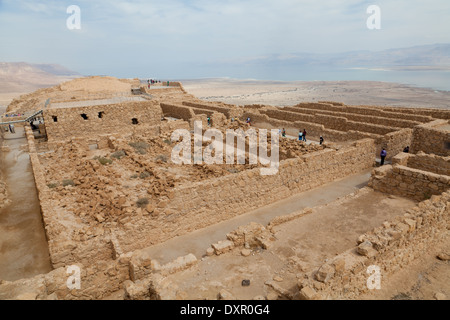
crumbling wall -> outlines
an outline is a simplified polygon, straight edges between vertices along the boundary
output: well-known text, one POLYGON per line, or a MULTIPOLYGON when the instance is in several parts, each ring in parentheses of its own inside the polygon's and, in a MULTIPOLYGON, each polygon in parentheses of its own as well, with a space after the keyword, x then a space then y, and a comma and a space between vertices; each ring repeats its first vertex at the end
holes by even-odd
MULTIPOLYGON (((420 115, 437 119, 443 119, 450 120, 450 110, 440 109, 434 108, 401 108, 402 111, 407 112, 414 115, 420 115)), ((391 112, 395 112, 400 108, 396 107, 392 107, 382 106, 384 107, 379 107, 380 109, 391 112)))
POLYGON ((411 147, 411 153, 417 153, 421 151, 430 154, 434 154, 442 156, 450 156, 450 130, 440 130, 439 126, 448 124, 449 122, 446 120, 438 120, 425 124, 414 127, 412 142, 411 147))
POLYGON ((445 175, 450 176, 450 157, 444 157, 433 155, 428 155, 422 152, 416 155, 409 153, 401 153, 396 156, 392 159, 392 165, 398 165, 405 166, 411 168, 431 172, 440 175, 445 175))
POLYGON ((300 121, 301 122, 314 122, 315 117, 313 116, 302 114, 285 111, 278 110, 274 110, 268 109, 270 110, 260 110, 260 114, 265 114, 271 118, 283 121, 292 122, 300 121))
POLYGON ((322 124, 327 128, 335 130, 344 131, 344 132, 348 131, 348 122, 346 118, 342 117, 332 116, 321 114, 316 114, 311 122, 314 122, 322 124))
POLYGON ((230 106, 228 107, 216 106, 218 105, 201 104, 196 102, 184 101, 182 104, 189 107, 193 107, 199 109, 211 110, 214 111, 222 113, 229 119, 234 118, 239 118, 241 114, 240 110, 238 108, 230 106))
POLYGON ((444 240, 448 238, 448 226, 450 222, 450 192, 446 192, 420 203, 403 216, 397 217, 391 221, 386 222, 381 226, 359 237, 357 246, 337 256, 323 265, 313 273, 300 280, 298 284, 300 299, 308 300, 327 299, 357 299, 363 294, 370 292, 368 285, 369 276, 373 275, 373 270, 369 272, 369 266, 378 267, 381 274, 381 287, 385 285, 385 280, 399 270, 406 267, 413 261, 427 251, 441 245, 444 240))
POLYGON ((171 117, 184 120, 185 121, 190 121, 195 115, 195 114, 192 109, 192 108, 176 105, 164 103, 161 103, 161 108, 163 113, 165 117, 171 117))
POLYGON ((129 280, 129 262, 130 258, 125 256, 117 260, 103 261, 98 261, 92 264, 86 265, 79 263, 75 263, 70 266, 58 268, 46 274, 38 275, 32 278, 18 280, 13 282, 3 281, 0 280, 0 300, 99 300, 107 297, 113 293, 123 289, 123 283, 129 280), (69 289, 68 283, 75 286, 74 276, 75 272, 74 266, 80 269, 80 288, 69 289))
POLYGON ((370 180, 369 184, 374 190, 386 193, 410 198, 419 201, 421 201, 429 198, 433 195, 438 195, 450 188, 450 176, 437 174, 430 172, 410 168, 400 165, 388 165, 375 169, 370 180))
POLYGON ((387 152, 387 159, 390 159, 394 157, 399 153, 403 152, 404 148, 408 146, 411 146, 413 129, 402 129, 402 130, 391 132, 385 135, 379 140, 377 140, 377 155, 381 154, 380 153, 382 148, 385 148, 387 152))
POLYGON ((151 135, 159 134, 159 126, 162 116, 162 112, 158 103, 153 101, 146 101, 142 102, 130 102, 117 104, 74 108, 57 108, 49 109, 44 111, 44 117, 47 134, 49 141, 67 140, 74 136, 79 137, 85 137, 94 136, 98 134, 112 134, 117 133, 130 134, 130 132, 137 131, 151 135))

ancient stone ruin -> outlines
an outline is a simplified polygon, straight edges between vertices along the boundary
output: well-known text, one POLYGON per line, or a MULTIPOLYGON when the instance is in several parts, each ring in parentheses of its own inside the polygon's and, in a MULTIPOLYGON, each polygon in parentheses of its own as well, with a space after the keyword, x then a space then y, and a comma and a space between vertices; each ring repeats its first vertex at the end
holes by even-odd
MULTIPOLYGON (((0 280, 0 299, 101 299, 114 297, 124 299, 306 299, 358 299, 371 290, 367 288, 367 266, 378 265, 387 276, 395 273, 400 265, 406 266, 430 247, 448 242, 450 185, 449 110, 396 108, 372 106, 350 106, 334 102, 302 103, 289 107, 251 105, 242 107, 202 101, 188 94, 180 83, 148 89, 137 81, 107 79, 109 86, 117 86, 116 90, 105 91, 92 85, 98 78, 86 79, 88 84, 78 79, 55 88, 42 90, 14 101, 7 110, 23 116, 1 119, 2 134, 6 135, 2 125, 12 121, 21 121, 39 111, 40 122, 33 131, 28 122, 18 123, 24 129, 53 271, 17 281, 0 280), (366 198, 388 203, 394 195, 409 205, 406 211, 393 209, 387 221, 373 220, 374 226, 349 240, 353 245, 322 260, 302 259, 301 244, 283 240, 295 225, 313 218, 328 207, 321 205, 274 216, 265 224, 253 222, 243 224, 232 231, 224 231, 221 241, 205 243, 203 254, 187 253, 164 262, 154 252, 155 247, 219 224, 230 221, 304 192, 318 190, 333 182, 373 169, 369 185, 329 204, 351 213, 351 203, 364 203, 366 198), (261 164, 176 165, 171 161, 171 153, 177 142, 170 138, 176 129, 194 130, 195 121, 202 123, 203 131, 214 128, 225 134, 227 130, 249 130, 248 117, 252 128, 286 130, 287 137, 280 137, 280 163, 277 175, 260 175, 261 164), (234 276, 252 280, 247 289, 243 289, 241 282, 234 283, 226 271, 219 270, 231 260, 245 268, 233 270, 234 276), (79 267, 81 287, 75 290, 67 286, 68 270, 71 265, 79 267), (387 164, 380 167, 378 158, 382 147, 388 151, 387 164), (298 141, 298 131, 307 130, 308 143, 298 141), (217 274, 208 275, 213 265, 217 274), (266 257, 270 252, 275 258, 271 261, 266 257), (409 145, 410 153, 402 152, 409 145), (324 144, 317 143, 322 135, 324 144)), ((7 187, 0 171, 0 207, 8 205, 7 187)))

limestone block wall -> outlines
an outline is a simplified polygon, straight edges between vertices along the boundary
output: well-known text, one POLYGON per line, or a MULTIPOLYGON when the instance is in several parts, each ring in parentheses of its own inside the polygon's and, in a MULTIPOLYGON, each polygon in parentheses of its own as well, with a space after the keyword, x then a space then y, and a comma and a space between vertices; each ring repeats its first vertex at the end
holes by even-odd
POLYGON ((393 158, 393 165, 397 164, 415 169, 431 172, 440 175, 445 175, 450 176, 450 157, 444 157, 433 155, 429 155, 422 153, 416 155, 408 153, 402 153, 393 158))
POLYGON ((419 115, 413 114, 410 110, 412 109, 404 108, 395 108, 390 111, 385 111, 375 106, 346 106, 346 112, 367 115, 382 117, 392 119, 398 119, 422 122, 427 122, 432 121, 432 116, 419 115))
POLYGON ((321 111, 328 111, 340 113, 345 113, 358 114, 368 116, 373 116, 391 119, 395 119, 415 121, 423 123, 432 121, 431 113, 426 115, 414 114, 411 110, 413 109, 403 108, 393 108, 388 111, 383 110, 379 107, 371 106, 353 106, 335 105, 327 103, 301 103, 294 106, 293 108, 307 109, 311 109, 321 111))
POLYGON ((181 106, 172 104, 161 103, 161 107, 163 114, 167 117, 171 117, 184 120, 185 121, 190 121, 195 115, 191 108, 181 106))
MULTIPOLYGON (((402 110, 406 110, 405 111, 415 115, 420 115, 430 117, 437 119, 443 119, 450 120, 450 110, 441 109, 423 108, 402 108, 402 110)), ((399 109, 395 107, 379 107, 383 110, 391 112, 394 112, 399 109)))
POLYGON ((386 148, 387 154, 387 159, 389 160, 394 157, 399 153, 403 152, 404 148, 411 145, 412 141, 412 137, 413 129, 402 129, 402 130, 391 132, 383 136, 384 137, 377 142, 377 155, 379 155, 382 148, 386 148))
POLYGON ((38 275, 32 278, 19 280, 12 282, 0 282, 0 300, 98 300, 105 298, 123 288, 123 283, 129 279, 129 257, 123 257, 117 260, 103 261, 98 261, 92 264, 86 265, 76 263, 72 264, 80 269, 80 282, 81 288, 70 290, 67 285, 70 276, 73 275, 73 270, 68 273, 68 267, 60 267, 46 274, 38 275))
POLYGON ((344 117, 351 121, 359 122, 364 123, 369 123, 373 124, 386 126, 400 128, 411 128, 422 123, 418 121, 405 120, 399 119, 393 119, 376 116, 370 116, 357 114, 347 113, 338 113, 327 111, 318 111, 315 113, 327 114, 327 115, 344 117))
MULTIPOLYGON (((246 110, 243 114, 242 118, 244 121, 247 117, 251 118, 252 125, 262 128, 269 129, 280 129, 285 128, 288 135, 297 136, 300 129, 301 130, 306 129, 309 137, 314 137, 317 141, 321 135, 324 137, 325 141, 339 142, 344 141, 354 141, 367 138, 379 140, 383 137, 382 135, 351 130, 346 132, 324 128, 326 127, 321 124, 298 121, 293 122, 291 121, 284 121, 271 118, 266 114, 261 114, 257 111, 250 111, 246 110)), ((381 142, 377 144, 381 145, 381 142)))
POLYGON ((194 108, 210 110, 216 111, 224 114, 228 119, 234 118, 238 118, 242 115, 242 110, 236 107, 231 106, 224 107, 215 105, 203 104, 198 103, 194 102, 184 101, 182 104, 189 107, 194 107, 194 108))
POLYGON ((282 110, 291 112, 308 114, 313 115, 321 114, 322 115, 326 115, 334 117, 343 117, 350 121, 365 123, 373 124, 391 127, 400 128, 411 128, 417 125, 421 124, 421 122, 408 120, 398 119, 394 118, 394 119, 389 118, 370 115, 357 114, 353 113, 345 112, 337 112, 324 110, 308 109, 303 109, 292 107, 283 107, 282 110))
POLYGON ((448 121, 444 120, 438 120, 425 124, 414 127, 412 142, 411 147, 411 153, 417 153, 421 151, 430 154, 434 154, 442 156, 450 156, 450 150, 447 144, 450 143, 450 130, 444 130, 439 129, 439 126, 448 124, 448 121))
POLYGON ((419 201, 425 200, 429 198, 433 195, 438 195, 446 191, 450 188, 450 176, 446 175, 441 175, 426 171, 415 169, 400 165, 388 165, 375 169, 370 180, 369 184, 374 190, 395 195, 406 197, 419 201))
POLYGON ((144 221, 131 219, 130 224, 136 226, 132 233, 117 233, 117 238, 123 250, 127 252, 165 241, 173 237, 187 233, 227 220, 244 213, 298 193, 320 186, 324 184, 362 171, 373 166, 374 141, 370 139, 356 141, 353 145, 337 151, 328 149, 293 159, 281 161, 278 175, 268 176, 261 176, 258 168, 206 181, 176 187, 167 199, 161 199, 152 215, 144 221))
POLYGON ((161 120, 162 112, 158 103, 153 101, 146 101, 142 102, 130 102, 117 104, 74 108, 57 108, 49 109, 44 111, 44 118, 49 141, 65 140, 73 136, 94 136, 98 134, 107 134, 122 133, 127 134, 136 130, 155 134, 161 120))
POLYGON ((260 114, 265 114, 271 118, 284 121, 294 122, 296 121, 309 122, 313 123, 315 117, 313 116, 302 114, 285 111, 268 109, 270 110, 260 110, 260 114))
POLYGON ((349 130, 348 122, 346 118, 344 117, 331 116, 322 114, 316 114, 313 119, 312 122, 314 122, 322 124, 327 128, 334 130, 344 131, 345 132, 349 130))
POLYGON ((299 282, 299 291, 305 288, 321 299, 359 299, 361 295, 370 292, 367 284, 369 275, 367 266, 377 266, 381 272, 381 287, 385 286, 390 276, 394 274, 401 269, 406 267, 415 259, 423 255, 423 253, 440 245, 448 236, 448 228, 450 221, 450 192, 446 192, 420 203, 404 215, 387 222, 381 226, 361 236, 359 242, 368 244, 369 255, 359 255, 357 246, 337 256, 319 268, 315 273, 311 275, 310 280, 299 282), (328 272, 327 282, 318 286, 314 286, 314 276, 322 269, 328 272))

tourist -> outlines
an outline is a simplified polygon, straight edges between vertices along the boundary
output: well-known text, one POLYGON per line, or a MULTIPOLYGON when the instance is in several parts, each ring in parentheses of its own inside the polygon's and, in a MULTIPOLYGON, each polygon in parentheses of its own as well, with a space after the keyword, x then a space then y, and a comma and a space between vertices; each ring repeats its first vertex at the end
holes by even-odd
POLYGON ((304 129, 303 134, 303 141, 306 142, 306 133, 307 135, 306 129, 304 129))
POLYGON ((387 151, 383 148, 380 154, 381 160, 381 166, 383 166, 384 165, 385 159, 387 155, 387 151))
POLYGON ((303 139, 303 134, 301 130, 299 132, 299 141, 302 141, 303 139))
POLYGON ((320 137, 320 145, 322 145, 324 141, 323 137, 321 135, 320 137))
POLYGON ((247 121, 248 126, 251 126, 251 121, 250 117, 248 117, 246 123, 247 121))
POLYGON ((286 131, 284 127, 282 131, 282 136, 285 137, 286 137, 286 131))
POLYGON ((9 124, 9 126, 10 132, 14 134, 15 132, 14 124, 9 124))
POLYGON ((405 153, 409 153, 409 149, 410 149, 408 145, 403 151, 405 153))
POLYGON ((211 126, 211 119, 208 115, 207 120, 208 126, 211 126))

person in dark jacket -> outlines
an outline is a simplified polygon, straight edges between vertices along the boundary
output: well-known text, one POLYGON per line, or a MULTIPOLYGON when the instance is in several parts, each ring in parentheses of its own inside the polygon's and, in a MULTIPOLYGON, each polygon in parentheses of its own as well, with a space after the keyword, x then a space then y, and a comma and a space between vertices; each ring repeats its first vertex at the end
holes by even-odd
POLYGON ((381 160, 381 166, 383 166, 384 165, 385 159, 387 155, 387 151, 383 148, 380 154, 381 160))

